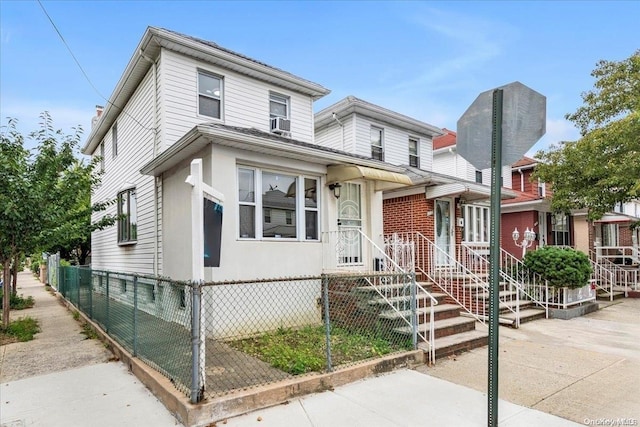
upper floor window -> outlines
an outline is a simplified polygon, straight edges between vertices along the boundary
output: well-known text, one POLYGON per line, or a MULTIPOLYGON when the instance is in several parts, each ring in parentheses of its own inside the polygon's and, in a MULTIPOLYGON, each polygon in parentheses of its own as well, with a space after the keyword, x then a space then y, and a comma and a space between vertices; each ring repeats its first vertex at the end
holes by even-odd
POLYGON ((476 170, 475 173, 475 182, 478 183, 482 183, 483 181, 483 176, 482 171, 478 170, 476 170))
POLYGON ((418 139, 414 138, 409 138, 409 165, 413 167, 419 168, 420 166, 419 157, 418 144, 418 139))
POLYGON ((221 117, 222 91, 222 79, 210 74, 202 72, 198 72, 198 114, 218 119, 222 118, 221 117))
POLYGON ((270 93, 269 100, 270 122, 270 130, 275 133, 286 135, 290 130, 290 123, 289 114, 290 108, 289 103, 290 101, 288 97, 274 93, 270 93))
POLYGON ((383 161, 384 160, 383 141, 383 129, 375 127, 371 127, 370 135, 371 141, 371 154, 372 158, 383 161))
POLYGON ((100 161, 100 172, 104 172, 105 168, 104 158, 105 154, 105 152, 104 143, 102 143, 101 142, 99 151, 100 161))
POLYGON ((270 114, 270 118, 280 117, 285 119, 289 119, 289 98, 284 96, 273 93, 270 93, 269 102, 270 114))
POLYGON ((538 197, 544 197, 546 196, 545 185, 543 181, 542 183, 539 179, 538 181, 538 197))
POLYGON ((118 132, 117 123, 116 121, 113 125, 112 130, 112 158, 116 157, 118 153, 118 132))
POLYGON ((136 191, 134 187, 121 192, 117 195, 118 211, 118 243, 134 243, 137 239, 137 219, 136 196, 136 191))
POLYGON ((263 170, 255 168, 238 167, 239 207, 239 237, 247 239, 273 238, 280 239, 318 240, 318 220, 317 197, 318 180, 313 178, 263 170), (262 215, 256 213, 262 211, 262 215))

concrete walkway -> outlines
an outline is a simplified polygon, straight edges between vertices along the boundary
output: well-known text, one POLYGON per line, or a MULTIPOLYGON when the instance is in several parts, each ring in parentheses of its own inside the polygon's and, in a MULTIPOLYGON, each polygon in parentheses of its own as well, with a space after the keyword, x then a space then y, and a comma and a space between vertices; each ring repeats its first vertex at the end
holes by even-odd
POLYGON ((31 342, 13 343, 0 347, 0 427, 41 426, 53 427, 120 426, 160 427, 180 425, 166 409, 127 369, 122 363, 115 361, 112 353, 99 341, 85 336, 80 325, 54 295, 46 291, 44 286, 27 271, 18 274, 18 293, 25 297, 32 296, 37 304, 31 309, 10 312, 12 319, 28 316, 37 319, 41 330, 31 342))

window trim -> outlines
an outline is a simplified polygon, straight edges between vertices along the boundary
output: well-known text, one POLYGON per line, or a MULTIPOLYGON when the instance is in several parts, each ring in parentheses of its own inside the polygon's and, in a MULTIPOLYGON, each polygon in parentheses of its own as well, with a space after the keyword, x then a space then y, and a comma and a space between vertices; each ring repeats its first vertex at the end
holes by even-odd
POLYGON ((279 93, 270 91, 269 94, 269 116, 270 120, 274 118, 279 117, 286 119, 290 119, 290 97, 286 96, 279 93), (284 116, 273 113, 271 109, 271 102, 278 102, 284 104, 286 113, 284 116))
POLYGON ((100 165, 100 172, 104 172, 105 170, 105 151, 104 142, 101 142, 100 145, 99 149, 100 165))
POLYGON ((117 213, 118 217, 117 222, 117 241, 120 246, 137 244, 137 200, 136 189, 135 187, 131 187, 118 192, 117 198, 117 213), (135 215, 133 223, 131 219, 131 197, 133 194, 134 210, 135 215), (123 213, 122 208, 122 198, 126 193, 126 213, 123 213), (126 221, 125 227, 127 228, 127 237, 125 239, 122 234, 123 221, 126 221), (125 218, 120 218, 121 215, 125 215, 125 218), (135 231, 135 236, 132 236, 132 232, 135 231), (133 225, 135 225, 136 229, 133 230, 133 225))
POLYGON ((211 120, 218 120, 222 121, 224 112, 223 104, 224 96, 224 79, 221 75, 208 71, 201 69, 197 69, 196 82, 197 87, 196 96, 196 103, 197 115, 204 117, 211 120), (219 80, 220 92, 219 96, 211 95, 205 93, 201 93, 200 88, 200 75, 208 77, 219 80), (201 113, 200 108, 200 96, 219 101, 219 117, 211 116, 201 113))
MULTIPOLYGON (((256 167, 243 164, 236 165, 236 175, 239 183, 240 170, 247 170, 253 172, 253 185, 254 201, 250 202, 238 200, 238 213, 236 217, 236 235, 238 240, 243 241, 262 241, 309 242, 321 242, 321 236, 320 226, 321 222, 319 204, 318 191, 320 187, 320 177, 298 172, 284 170, 282 169, 256 167), (292 218, 291 225, 295 225, 296 229, 296 237, 265 237, 263 232, 264 218, 264 213, 262 196, 262 185, 263 173, 280 174, 295 177, 296 193, 295 213, 292 218), (254 206, 253 226, 255 233, 254 237, 241 236, 240 206, 254 206), (305 192, 304 188, 306 179, 310 179, 316 181, 316 207, 307 207, 305 201, 305 192), (306 213, 310 211, 316 212, 315 218, 316 222, 315 227, 317 236, 313 239, 308 239, 306 234, 306 213)), ((271 218, 273 222, 273 212, 271 212, 271 218)))
POLYGON ((409 137, 408 141, 409 147, 409 165, 413 167, 420 168, 420 163, 419 142, 420 142, 419 138, 413 137, 409 137), (415 143, 415 154, 412 154, 412 143, 415 143), (416 159, 415 160, 415 165, 412 164, 412 158, 416 159))
POLYGON ((371 125, 370 130, 370 136, 371 154, 371 158, 377 160, 384 161, 385 156, 384 147, 384 129, 380 127, 371 125), (379 145, 375 145, 371 134, 375 131, 379 132, 380 137, 380 141, 379 145), (380 149, 380 158, 378 159, 374 154, 374 148, 380 149))
POLYGON ((118 153, 118 132, 117 121, 113 123, 112 130, 112 158, 114 159, 117 157, 118 153))

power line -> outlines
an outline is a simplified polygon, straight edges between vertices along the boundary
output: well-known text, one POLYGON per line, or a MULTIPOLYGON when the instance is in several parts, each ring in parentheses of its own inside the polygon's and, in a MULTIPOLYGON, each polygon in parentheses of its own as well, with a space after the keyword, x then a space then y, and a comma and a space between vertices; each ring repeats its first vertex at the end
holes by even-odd
POLYGON ((109 104, 116 108, 117 108, 144 129, 148 131, 156 131, 152 128, 148 128, 141 123, 134 117, 128 113, 122 108, 116 105, 100 93, 100 92, 97 88, 93 83, 78 60, 58 28, 40 0, 36 0, 51 24, 67 49, 78 67, 87 81, 96 93, 109 104))

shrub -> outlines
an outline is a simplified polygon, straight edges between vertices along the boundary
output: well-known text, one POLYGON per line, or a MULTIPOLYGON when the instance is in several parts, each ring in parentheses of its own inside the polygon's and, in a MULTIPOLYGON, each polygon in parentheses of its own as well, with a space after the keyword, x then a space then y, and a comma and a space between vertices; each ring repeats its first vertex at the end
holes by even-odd
POLYGON ((0 326, 0 342, 7 343, 14 341, 19 341, 23 342, 32 340, 35 334, 39 332, 40 328, 37 320, 30 317, 24 317, 10 323, 6 329, 0 326))
POLYGON ((572 289, 586 286, 589 282, 592 271, 588 257, 583 252, 568 248, 549 246, 544 247, 527 253, 523 260, 525 266, 530 272, 537 273, 553 287, 567 287, 572 289))

